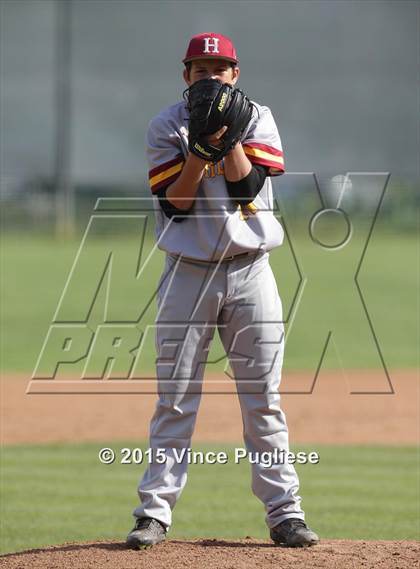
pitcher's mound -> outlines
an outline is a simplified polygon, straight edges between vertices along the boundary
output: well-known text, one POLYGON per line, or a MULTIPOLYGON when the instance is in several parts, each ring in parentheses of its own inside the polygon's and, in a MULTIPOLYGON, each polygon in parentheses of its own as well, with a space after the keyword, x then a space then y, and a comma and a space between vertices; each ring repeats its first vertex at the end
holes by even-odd
POLYGON ((293 549, 273 546, 272 542, 248 538, 241 540, 196 539, 184 540, 170 539, 150 549, 137 551, 128 549, 121 543, 107 541, 94 543, 74 543, 6 555, 0 558, 0 567, 27 569, 49 569, 58 568, 63 569, 114 568, 135 569, 183 569, 187 567, 203 569, 234 569, 257 568, 306 569, 310 568, 365 569, 411 569, 418 566, 420 554, 420 542, 412 541, 365 541, 327 540, 314 547, 302 549, 293 549))

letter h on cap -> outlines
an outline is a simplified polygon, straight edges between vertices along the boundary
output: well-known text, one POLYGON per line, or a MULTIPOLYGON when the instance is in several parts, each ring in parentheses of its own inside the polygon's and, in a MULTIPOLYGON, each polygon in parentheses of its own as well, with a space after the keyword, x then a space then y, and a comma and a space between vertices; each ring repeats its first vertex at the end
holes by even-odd
POLYGON ((204 40, 204 49, 203 53, 219 53, 219 48, 218 46, 219 42, 219 38, 205 37, 204 40))

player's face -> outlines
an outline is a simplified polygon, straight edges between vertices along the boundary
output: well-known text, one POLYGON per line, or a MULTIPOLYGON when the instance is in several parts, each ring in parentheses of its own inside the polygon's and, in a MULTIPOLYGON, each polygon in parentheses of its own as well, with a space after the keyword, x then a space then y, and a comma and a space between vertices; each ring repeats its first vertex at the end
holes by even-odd
POLYGON ((207 79, 209 78, 218 79, 224 83, 228 83, 234 85, 238 79, 240 71, 238 67, 232 67, 229 61, 221 59, 203 59, 192 61, 190 73, 185 69, 184 72, 184 78, 188 85, 190 86, 197 81, 201 79, 207 79))

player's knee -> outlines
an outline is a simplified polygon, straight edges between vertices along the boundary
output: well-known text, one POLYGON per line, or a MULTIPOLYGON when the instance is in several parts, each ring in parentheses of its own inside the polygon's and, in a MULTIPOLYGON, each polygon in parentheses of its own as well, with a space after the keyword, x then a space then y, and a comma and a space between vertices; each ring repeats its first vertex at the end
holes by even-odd
POLYGON ((245 436, 246 435, 258 437, 265 437, 282 431, 287 430, 284 414, 283 414, 278 405, 272 405, 260 403, 249 408, 243 412, 243 423, 245 436))

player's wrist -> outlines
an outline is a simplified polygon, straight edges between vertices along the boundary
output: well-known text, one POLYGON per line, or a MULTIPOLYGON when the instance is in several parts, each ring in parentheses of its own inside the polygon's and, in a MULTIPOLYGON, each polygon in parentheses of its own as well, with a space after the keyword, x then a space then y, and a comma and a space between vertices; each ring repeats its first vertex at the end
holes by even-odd
POLYGON ((202 158, 191 152, 189 152, 187 159, 189 163, 192 166, 196 168, 204 171, 207 165, 208 165, 208 161, 207 161, 202 158))
POLYGON ((248 161, 248 159, 245 153, 242 145, 240 141, 239 141, 230 149, 225 158, 227 158, 229 162, 240 161, 238 162, 243 162, 244 160, 248 161))
POLYGON ((241 180, 247 176, 252 169, 252 165, 245 153, 240 142, 225 156, 224 165, 224 174, 227 181, 235 182, 241 180))
POLYGON ((241 141, 237 141, 232 147, 230 151, 231 152, 235 151, 237 152, 238 150, 239 152, 242 147, 241 141))

